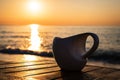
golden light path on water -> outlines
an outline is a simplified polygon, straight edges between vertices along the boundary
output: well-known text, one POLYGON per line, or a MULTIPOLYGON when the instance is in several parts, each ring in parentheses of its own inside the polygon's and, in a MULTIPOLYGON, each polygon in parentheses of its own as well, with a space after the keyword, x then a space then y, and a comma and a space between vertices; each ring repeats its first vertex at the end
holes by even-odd
MULTIPOLYGON (((39 25, 37 24, 32 24, 30 25, 29 26, 31 31, 30 42, 30 47, 29 45, 28 50, 37 51, 41 51, 41 45, 42 41, 40 37, 39 36, 39 30, 38 32, 39 25)), ((24 55, 24 59, 28 61, 35 60, 37 60, 37 57, 36 56, 28 55, 24 55)), ((33 54, 34 54, 34 53, 33 52, 33 54)))
POLYGON ((27 61, 33 61, 38 60, 36 56, 30 55, 24 55, 24 60, 27 61))
POLYGON ((42 42, 41 38, 39 37, 39 33, 38 29, 39 25, 35 24, 31 24, 30 26, 31 32, 30 43, 30 47, 28 47, 28 50, 39 51, 40 51, 40 46, 42 42))

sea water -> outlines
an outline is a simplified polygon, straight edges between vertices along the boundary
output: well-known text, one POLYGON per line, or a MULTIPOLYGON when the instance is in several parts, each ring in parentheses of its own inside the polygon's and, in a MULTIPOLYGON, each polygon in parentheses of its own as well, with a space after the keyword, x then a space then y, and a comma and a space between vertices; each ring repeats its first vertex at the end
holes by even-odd
MULTIPOLYGON (((32 24, 30 25, 15 25, 17 26, 9 25, 0 25, 0 50, 7 49, 17 49, 22 50, 33 51, 32 55, 33 54, 37 51, 38 52, 44 52, 49 53, 47 52, 52 52, 52 45, 54 37, 60 37, 62 38, 75 35, 78 34, 84 33, 86 32, 90 32, 94 33, 98 35, 100 40, 99 46, 95 53, 94 54, 96 55, 92 57, 96 60, 99 60, 104 61, 104 60, 106 57, 106 61, 114 63, 120 63, 120 61, 118 61, 120 57, 120 26, 55 26, 49 25, 51 26, 40 25, 32 24), (107 60, 108 59, 112 58, 111 56, 115 57, 113 58, 115 59, 107 60), (100 58, 103 57, 105 57, 104 58, 100 58)), ((9 57, 11 53, 7 54, 3 53, 5 54, 0 54, 0 60, 12 60, 9 57)), ((86 43, 88 49, 92 48, 91 47, 92 42, 91 39, 89 40, 87 40, 87 45, 86 43)), ((19 58, 24 59, 23 55, 19 55, 19 58)), ((11 55, 14 56, 14 60, 16 57, 16 55, 11 55)))

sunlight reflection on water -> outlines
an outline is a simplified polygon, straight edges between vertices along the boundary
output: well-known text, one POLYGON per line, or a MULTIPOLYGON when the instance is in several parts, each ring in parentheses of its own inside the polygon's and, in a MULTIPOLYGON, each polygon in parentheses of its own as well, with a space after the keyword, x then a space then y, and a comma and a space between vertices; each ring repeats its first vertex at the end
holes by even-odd
POLYGON ((24 60, 26 61, 30 61, 37 60, 37 56, 29 55, 24 55, 24 60))
POLYGON ((38 51, 42 51, 41 50, 40 46, 41 48, 42 39, 40 38, 38 29, 39 25, 35 24, 31 24, 30 26, 31 32, 30 43, 30 47, 29 45, 28 50, 38 51))

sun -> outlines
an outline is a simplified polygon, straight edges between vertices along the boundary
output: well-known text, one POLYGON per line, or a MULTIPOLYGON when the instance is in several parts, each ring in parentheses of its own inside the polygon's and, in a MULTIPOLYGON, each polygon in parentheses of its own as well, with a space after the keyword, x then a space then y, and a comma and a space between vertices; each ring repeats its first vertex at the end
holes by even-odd
POLYGON ((39 12, 42 8, 42 6, 38 0, 29 0, 27 6, 27 7, 29 11, 30 12, 35 13, 39 12))

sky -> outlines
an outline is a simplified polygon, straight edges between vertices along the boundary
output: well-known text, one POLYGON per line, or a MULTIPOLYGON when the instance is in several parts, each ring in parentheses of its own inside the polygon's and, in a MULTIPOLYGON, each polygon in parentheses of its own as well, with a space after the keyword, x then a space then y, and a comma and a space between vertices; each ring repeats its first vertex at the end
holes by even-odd
POLYGON ((33 23, 37 24, 48 25, 120 25, 120 0, 0 0, 0 24, 33 24, 33 23))

